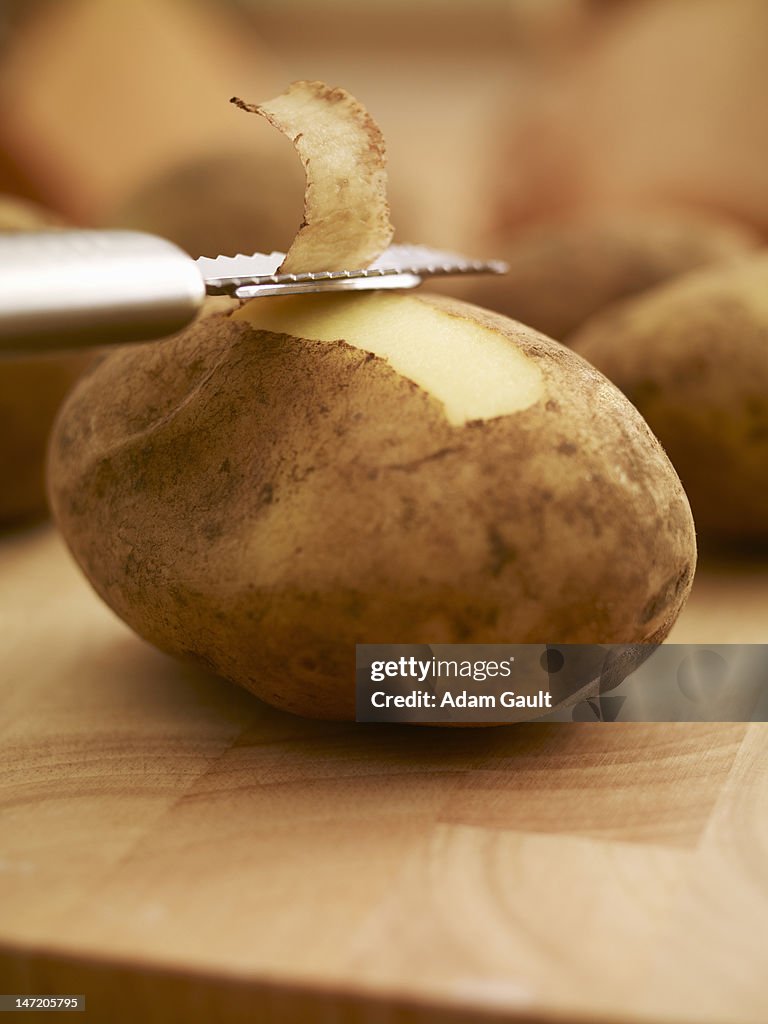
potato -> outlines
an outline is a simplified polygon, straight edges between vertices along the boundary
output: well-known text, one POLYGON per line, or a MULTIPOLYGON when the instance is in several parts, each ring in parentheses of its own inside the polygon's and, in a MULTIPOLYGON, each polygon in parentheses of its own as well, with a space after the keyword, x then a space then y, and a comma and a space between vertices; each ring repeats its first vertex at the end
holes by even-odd
POLYGON ((439 643, 452 642, 658 642, 668 633, 689 592, 695 565, 694 531, 688 504, 675 472, 642 418, 614 387, 575 353, 504 317, 443 297, 371 293, 255 299, 232 317, 214 317, 167 341, 117 351, 76 388, 58 421, 50 449, 49 487, 56 520, 72 552, 99 594, 138 633, 167 652, 200 662, 282 709, 319 718, 353 718, 355 642, 439 643))
MULTIPOLYGON (((65 395, 79 377, 94 362, 95 354, 78 352, 26 357, 0 356, 0 478, 3 482, 0 492, 0 526, 12 525, 44 516, 47 509, 44 475, 44 465, 47 440, 54 417, 65 395)), ((0 233, 14 233, 58 227, 62 223, 56 215, 33 203, 13 196, 0 196, 0 233)))
POLYGON ((681 477, 691 503, 698 531, 730 540, 756 541, 768 539, 768 280, 768 254, 761 253, 736 266, 696 272, 594 318, 572 339, 574 347, 617 384, 639 409, 661 441, 681 477))
POLYGON ((758 244, 757 236, 749 228, 717 216, 681 210, 624 210, 542 223, 512 238, 497 251, 510 265, 510 272, 502 277, 474 278, 463 297, 511 316, 563 342, 591 316, 616 300, 650 289, 661 282, 701 266, 740 258, 758 244))

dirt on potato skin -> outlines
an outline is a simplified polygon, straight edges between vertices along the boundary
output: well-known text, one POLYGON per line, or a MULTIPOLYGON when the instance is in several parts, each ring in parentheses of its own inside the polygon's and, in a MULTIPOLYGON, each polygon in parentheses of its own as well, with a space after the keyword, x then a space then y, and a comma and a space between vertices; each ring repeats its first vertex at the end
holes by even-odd
POLYGON ((106 602, 142 636, 173 654, 195 659, 283 709, 315 717, 354 718, 354 643, 519 642, 601 643, 658 642, 670 629, 690 590, 695 564, 695 541, 688 503, 673 469, 641 417, 614 387, 573 352, 507 319, 445 298, 422 296, 421 300, 502 333, 543 369, 545 396, 523 412, 459 426, 448 424, 439 402, 380 358, 340 341, 329 344, 259 331, 250 324, 217 317, 165 342, 116 352, 76 389, 58 422, 51 449, 49 480, 56 521, 79 563, 106 602))

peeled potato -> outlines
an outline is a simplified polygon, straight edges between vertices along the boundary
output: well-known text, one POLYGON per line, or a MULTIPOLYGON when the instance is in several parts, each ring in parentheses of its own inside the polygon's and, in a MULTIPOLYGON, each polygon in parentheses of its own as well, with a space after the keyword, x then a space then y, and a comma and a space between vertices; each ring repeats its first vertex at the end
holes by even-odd
MULTIPOLYGON (((0 478, 3 482, 0 491, 0 526, 7 526, 38 518, 47 512, 45 491, 44 466, 47 440, 54 417, 65 395, 79 377, 95 360, 94 354, 80 352, 24 357, 0 356, 0 478)), ((57 216, 34 203, 11 196, 0 196, 0 233, 14 233, 52 228, 63 224, 57 216)))
POLYGON ((675 472, 641 417, 617 390, 578 356, 521 325, 460 302, 437 297, 372 294, 254 300, 233 317, 212 318, 167 341, 115 352, 77 388, 58 422, 51 448, 49 478, 55 518, 74 555, 99 594, 138 633, 166 651, 201 662, 280 708, 312 717, 353 718, 355 642, 658 642, 668 633, 687 596, 695 565, 695 542, 688 504, 675 472))
MULTIPOLYGON (((320 718, 354 718, 354 645, 358 642, 436 643, 455 642, 655 643, 667 634, 688 595, 695 565, 695 544, 689 507, 675 472, 639 414, 606 380, 572 352, 510 320, 446 298, 378 293, 259 298, 231 315, 212 318, 167 341, 115 352, 77 389, 60 417, 50 451, 49 488, 57 522, 75 557, 103 599, 141 635, 171 653, 199 661, 283 709, 320 718)), ((284 264, 297 271, 363 266, 389 241, 381 145, 370 148, 371 124, 347 94, 301 82, 281 101, 267 105, 293 137, 302 133, 301 112, 318 153, 301 152, 307 171, 306 222, 284 264)))
POLYGON ((511 266, 508 275, 472 279, 465 291, 466 298, 519 320, 559 340, 565 340, 592 315, 618 300, 647 290, 664 281, 701 266, 739 259, 759 244, 756 234, 750 229, 733 221, 704 213, 658 209, 654 210, 625 210, 546 222, 522 232, 498 247, 498 252, 511 266))
POLYGON ((762 253, 732 267, 698 271, 594 318, 572 339, 573 347, 616 383, 641 412, 666 449, 686 488, 699 531, 731 540, 764 541, 768 538, 768 281, 768 255, 762 253))

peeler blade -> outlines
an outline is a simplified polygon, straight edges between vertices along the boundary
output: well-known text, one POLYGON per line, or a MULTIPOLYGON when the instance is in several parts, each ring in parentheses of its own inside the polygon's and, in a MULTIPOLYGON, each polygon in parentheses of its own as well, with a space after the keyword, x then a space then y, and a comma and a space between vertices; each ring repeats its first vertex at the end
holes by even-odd
POLYGON ((479 273, 506 273, 508 266, 499 260, 482 261, 470 259, 459 254, 416 245, 392 245, 369 268, 309 272, 298 274, 279 274, 279 268, 286 254, 280 253, 209 257, 199 257, 196 263, 205 281, 208 294, 228 294, 243 299, 267 295, 314 292, 416 287, 426 277, 479 273))

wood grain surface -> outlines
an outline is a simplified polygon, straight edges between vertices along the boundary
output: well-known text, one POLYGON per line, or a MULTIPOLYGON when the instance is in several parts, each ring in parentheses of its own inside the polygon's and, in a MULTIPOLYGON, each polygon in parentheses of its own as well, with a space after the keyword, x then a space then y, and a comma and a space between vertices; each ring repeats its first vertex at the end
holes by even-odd
MULTIPOLYGON (((0 992, 83 993, 87 1000, 86 1020, 111 1022, 386 1021, 646 1022, 650 1024, 764 1024, 768 1019, 768 724, 546 724, 467 731, 309 722, 278 713, 227 683, 174 662, 139 640, 95 598, 49 527, 8 537, 0 553, 0 992)), ((682 642, 768 642, 768 565, 746 561, 705 565, 672 639, 682 642)))

